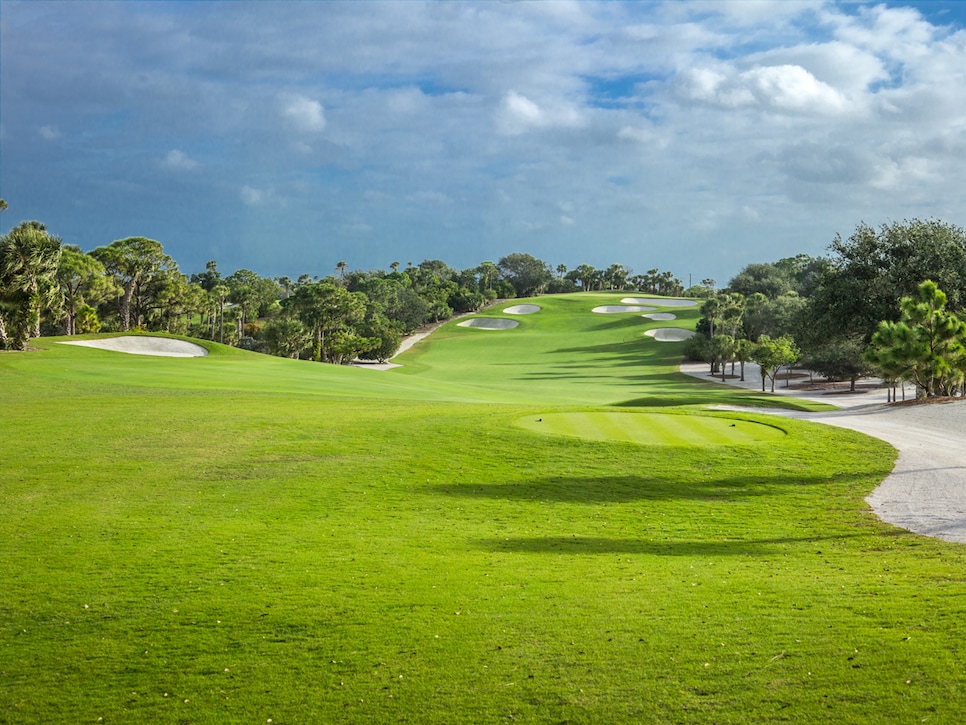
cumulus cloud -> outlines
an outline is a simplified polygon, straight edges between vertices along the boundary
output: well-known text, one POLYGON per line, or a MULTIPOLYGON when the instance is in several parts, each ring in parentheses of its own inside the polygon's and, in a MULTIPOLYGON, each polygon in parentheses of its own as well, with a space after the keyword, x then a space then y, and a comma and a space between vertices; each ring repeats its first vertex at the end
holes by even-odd
POLYGON ((281 103, 281 114, 294 125, 297 130, 308 133, 316 133, 324 131, 327 124, 322 103, 305 96, 296 94, 283 96, 281 103))
POLYGON ((198 167, 200 163, 189 157, 184 151, 174 149, 168 152, 161 164, 162 168, 178 171, 189 171, 198 167))
POLYGON ((680 74, 680 87, 688 99, 725 108, 739 108, 756 107, 791 113, 834 114, 846 109, 847 101, 844 95, 799 65, 757 66, 740 73, 724 66, 687 69, 680 74))
POLYGON ((741 79, 762 105, 793 112, 837 113, 845 108, 845 100, 841 94, 825 83, 815 78, 808 70, 796 65, 776 66, 756 68, 741 74, 741 79))
POLYGON ((575 128, 583 125, 583 119, 579 111, 571 104, 560 102, 552 102, 541 106, 526 96, 511 89, 503 96, 498 114, 498 125, 501 132, 507 135, 518 135, 534 129, 559 128, 575 128))

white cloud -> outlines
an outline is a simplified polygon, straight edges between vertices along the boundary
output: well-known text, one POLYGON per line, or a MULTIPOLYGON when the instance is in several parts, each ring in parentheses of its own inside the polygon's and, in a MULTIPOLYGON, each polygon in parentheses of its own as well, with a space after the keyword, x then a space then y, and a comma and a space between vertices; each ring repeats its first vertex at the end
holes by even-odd
POLYGON ((523 133, 533 127, 541 127, 544 123, 544 116, 539 106, 528 98, 514 91, 509 91, 502 99, 499 123, 502 132, 511 135, 523 133))
POLYGON ((39 132, 42 138, 47 141, 53 141, 61 138, 62 134, 56 126, 50 125, 45 125, 40 127, 39 132))
POLYGON ((886 56, 907 60, 911 60, 928 53, 930 45, 936 34, 936 28, 924 20, 918 11, 910 7, 890 8, 881 4, 872 7, 862 8, 857 17, 840 14, 831 15, 832 21, 837 25, 836 36, 845 43, 870 50, 886 56))
POLYGON ((316 133, 324 131, 327 124, 322 103, 302 95, 287 95, 282 98, 282 106, 281 113, 300 131, 308 133, 316 133))
POLYGON ((756 68, 741 74, 741 80, 762 105, 782 110, 794 112, 827 114, 839 112, 845 108, 846 104, 844 97, 829 85, 817 79, 805 69, 796 65, 783 65, 756 68))
POLYGON ((243 203, 249 206, 255 206, 262 203, 266 196, 266 192, 262 190, 251 187, 245 184, 240 191, 240 196, 243 203))
POLYGON ((846 108, 847 100, 844 95, 826 83, 819 80, 806 69, 798 65, 781 65, 757 66, 742 72, 722 64, 685 70, 680 75, 678 87, 688 99, 724 108, 747 108, 752 107, 789 113, 826 115, 840 112, 846 108))
POLYGON ((511 135, 518 135, 534 129, 559 128, 576 128, 584 125, 584 120, 578 110, 571 104, 563 102, 548 102, 543 107, 524 95, 512 90, 503 96, 498 114, 498 126, 502 134, 511 135))
POLYGON ((161 163, 162 167, 170 170, 181 171, 189 171, 197 168, 200 164, 181 150, 174 149, 168 152, 165 158, 161 163))

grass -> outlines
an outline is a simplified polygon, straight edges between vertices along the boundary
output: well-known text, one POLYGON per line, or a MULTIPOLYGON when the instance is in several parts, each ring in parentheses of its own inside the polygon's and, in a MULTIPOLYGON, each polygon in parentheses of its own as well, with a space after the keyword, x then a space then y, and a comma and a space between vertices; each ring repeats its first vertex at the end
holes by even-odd
POLYGON ((584 314, 598 296, 540 297, 541 311, 505 333, 445 326, 404 358, 407 367, 384 373, 267 358, 213 345, 206 359, 144 358, 40 342, 41 352, 0 355, 0 722, 269 722, 806 722, 957 721, 966 702, 961 646, 964 624, 964 547, 916 536, 877 521, 862 500, 891 467, 894 453, 886 444, 845 430, 759 415, 703 412, 699 403, 773 400, 689 379, 672 372, 680 347, 641 339, 647 321, 584 314), (682 446, 666 435, 672 422, 711 432, 682 446), (592 439, 616 419, 633 440, 592 439), (735 420, 762 434, 753 441, 731 440, 735 420), (557 420, 583 429, 581 438, 547 431, 557 420), (517 425, 539 416, 544 428, 517 425))

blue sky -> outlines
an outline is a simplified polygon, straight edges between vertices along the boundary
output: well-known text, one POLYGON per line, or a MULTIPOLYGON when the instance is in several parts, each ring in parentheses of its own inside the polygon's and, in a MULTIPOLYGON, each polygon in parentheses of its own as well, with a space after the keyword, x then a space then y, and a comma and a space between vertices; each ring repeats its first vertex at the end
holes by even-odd
POLYGON ((685 1, 661 2, 57 2, 0 0, 0 194, 11 207, 0 219, 4 233, 21 220, 38 218, 53 233, 88 250, 131 235, 157 239, 189 274, 215 258, 224 274, 245 267, 264 275, 331 274, 340 260, 353 269, 387 269, 391 263, 441 259, 459 270, 515 252, 528 252, 553 265, 669 269, 686 282, 711 277, 724 283, 745 265, 802 253, 823 255, 837 232, 847 237, 862 220, 874 225, 916 217, 966 224, 966 2, 685 1))

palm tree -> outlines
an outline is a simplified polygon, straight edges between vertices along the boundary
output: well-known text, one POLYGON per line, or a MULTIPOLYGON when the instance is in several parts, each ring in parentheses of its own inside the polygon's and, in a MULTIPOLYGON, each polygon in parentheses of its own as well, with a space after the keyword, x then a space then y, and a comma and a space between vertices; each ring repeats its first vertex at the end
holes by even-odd
POLYGON ((224 308, 225 300, 230 292, 230 288, 226 285, 222 284, 218 284, 211 290, 211 294, 215 296, 218 302, 219 308, 219 342, 223 343, 224 339, 223 335, 224 329, 224 308))
POLYGON ((30 337, 38 337, 40 333, 40 314, 45 307, 55 304, 57 287, 55 279, 61 256, 61 239, 50 236, 41 222, 31 221, 22 223, 0 238, 0 300, 4 309, 5 320, 0 321, 0 334, 6 337, 6 318, 13 324, 13 349, 24 350, 30 337))
POLYGON ((281 299, 287 299, 291 294, 293 286, 293 282, 289 276, 279 276, 275 277, 275 281, 281 289, 281 299))

